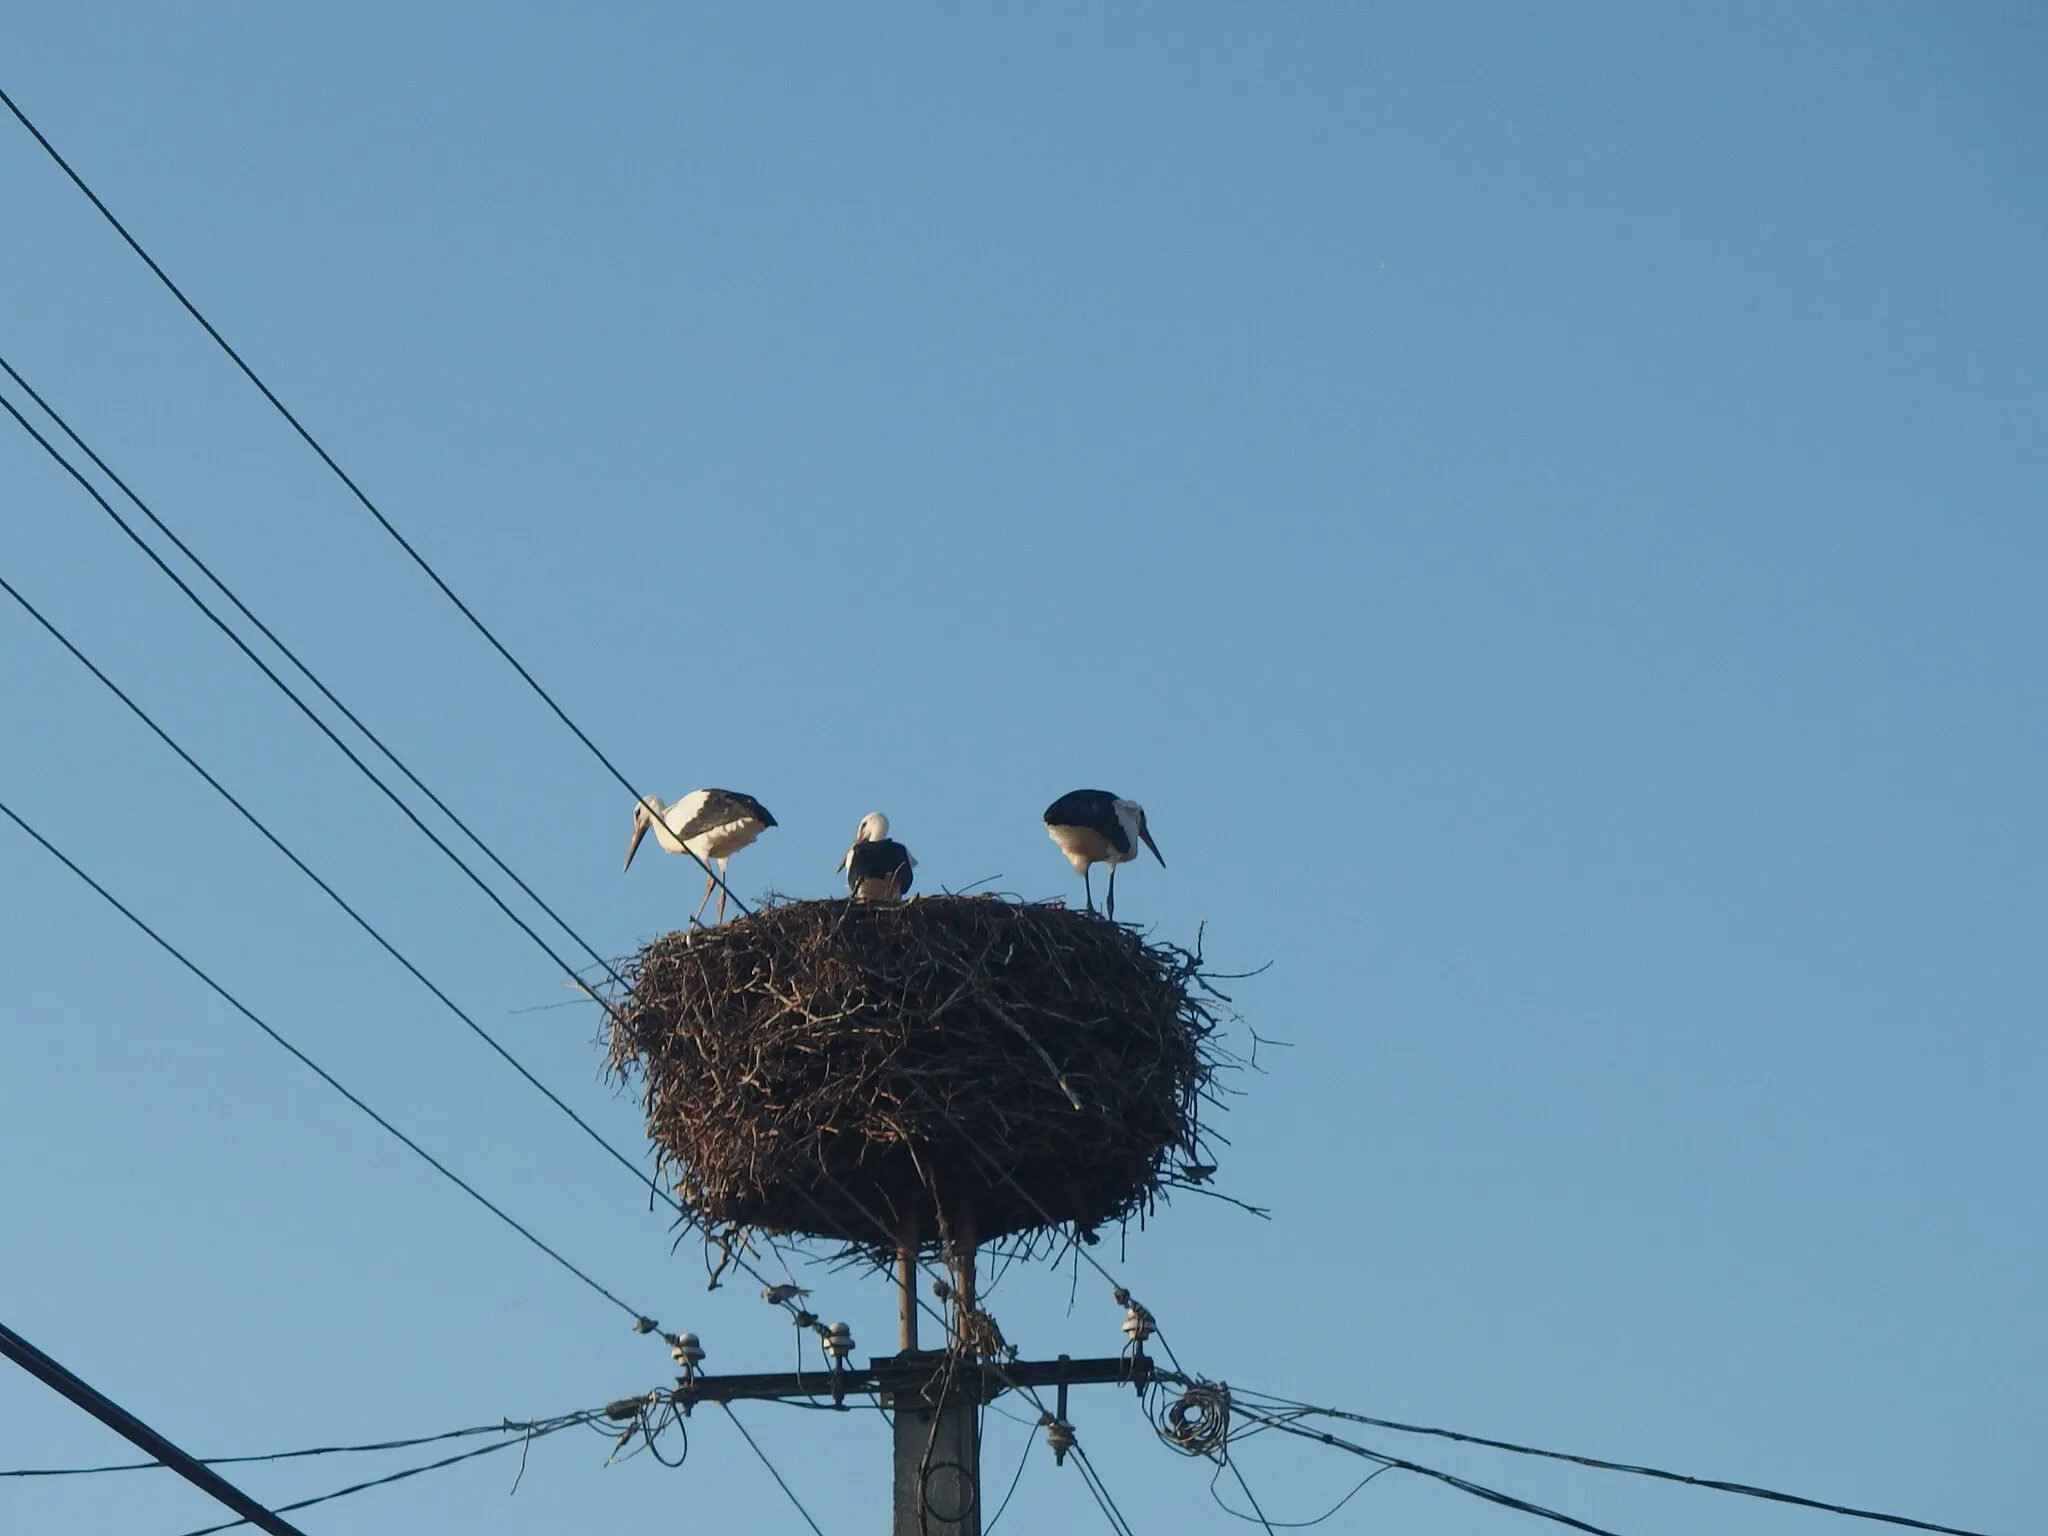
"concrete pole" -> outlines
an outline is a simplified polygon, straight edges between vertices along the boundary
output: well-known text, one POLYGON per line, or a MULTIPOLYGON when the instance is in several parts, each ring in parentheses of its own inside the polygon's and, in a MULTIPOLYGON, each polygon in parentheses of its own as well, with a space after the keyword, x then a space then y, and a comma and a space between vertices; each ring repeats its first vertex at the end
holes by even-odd
POLYGON ((979 1406, 974 1389, 964 1381, 955 1381, 947 1392, 943 1357, 933 1351, 934 1378, 921 1401, 908 1393, 897 1393, 894 1406, 893 1536, 980 1536, 983 1517, 980 1502, 979 1406))
MULTIPOLYGON (((982 1525, 981 1493, 979 1372, 959 1372, 948 1367, 969 1361, 961 1333, 968 1313, 976 1306, 976 1240, 971 1213, 965 1221, 955 1220, 951 1236, 954 1303, 959 1324, 947 1350, 917 1355, 932 1371, 921 1394, 897 1393, 894 1398, 893 1536, 980 1536, 982 1525)), ((899 1268, 904 1278, 906 1359, 915 1328, 915 1250, 899 1248, 899 1268)))

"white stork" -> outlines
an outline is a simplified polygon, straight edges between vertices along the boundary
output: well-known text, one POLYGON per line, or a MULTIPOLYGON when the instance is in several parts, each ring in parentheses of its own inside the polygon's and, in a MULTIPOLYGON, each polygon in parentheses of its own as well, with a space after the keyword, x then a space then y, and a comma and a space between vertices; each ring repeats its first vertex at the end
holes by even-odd
POLYGON ((1090 867, 1097 862, 1110 866, 1106 914, 1113 920, 1115 867, 1136 858, 1140 840, 1164 868, 1164 861, 1148 830, 1143 806, 1101 790, 1076 790, 1060 797, 1043 813, 1049 836, 1083 877, 1088 909, 1093 912, 1090 867))
POLYGON ((642 840, 651 827, 664 851, 673 854, 692 854, 708 867, 704 898, 690 922, 697 924, 716 884, 719 890, 717 921, 723 921, 726 903, 724 879, 732 855, 754 841, 764 829, 778 825, 767 809, 752 796, 721 789, 700 789, 666 806, 658 797, 648 796, 636 805, 633 830, 624 865, 628 869, 642 840), (711 876, 709 866, 715 860, 719 868, 715 879, 711 876))
POLYGON ((880 812, 867 814, 859 824, 854 842, 837 866, 846 872, 851 898, 858 901, 900 902, 912 884, 916 859, 902 843, 889 839, 890 824, 887 817, 880 812))

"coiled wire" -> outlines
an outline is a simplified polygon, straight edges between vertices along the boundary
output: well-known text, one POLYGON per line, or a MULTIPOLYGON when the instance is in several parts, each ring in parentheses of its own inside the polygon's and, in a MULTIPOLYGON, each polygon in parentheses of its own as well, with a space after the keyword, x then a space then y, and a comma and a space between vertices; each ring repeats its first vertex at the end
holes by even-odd
POLYGON ((1185 1384, 1178 1395, 1169 1399, 1162 1391, 1149 1406, 1156 1433, 1165 1443, 1184 1454, 1222 1461, 1227 1458, 1232 1403, 1228 1385, 1199 1379, 1185 1384))

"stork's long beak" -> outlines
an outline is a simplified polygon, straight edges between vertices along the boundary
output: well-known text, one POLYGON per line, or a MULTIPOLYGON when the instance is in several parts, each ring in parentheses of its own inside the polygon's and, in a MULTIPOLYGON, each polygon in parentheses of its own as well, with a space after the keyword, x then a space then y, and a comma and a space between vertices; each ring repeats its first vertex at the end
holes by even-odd
POLYGON ((650 819, 645 813, 643 808, 636 811, 634 830, 632 834, 622 871, 629 870, 635 855, 651 823, 650 819))
POLYGON ((1155 859, 1164 867, 1165 862, 1152 838, 1148 828, 1140 824, 1140 836, 1146 845, 1154 855, 1155 859))

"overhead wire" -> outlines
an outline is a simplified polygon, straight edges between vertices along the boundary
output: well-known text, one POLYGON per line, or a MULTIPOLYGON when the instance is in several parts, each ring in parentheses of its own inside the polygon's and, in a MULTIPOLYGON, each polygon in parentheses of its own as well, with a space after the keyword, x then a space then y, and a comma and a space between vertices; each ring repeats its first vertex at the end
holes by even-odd
POLYGON ((9 1327, 0 1323, 0 1354, 139 1448, 155 1456, 185 1480, 244 1517, 239 1523, 253 1523, 272 1536, 305 1536, 298 1527, 186 1453, 159 1432, 9 1327))
MULTIPOLYGON (((0 103, 20 122, 50 158, 195 321, 449 601, 638 804, 646 798, 452 588, 215 327, 4 89, 0 89, 0 103)), ((710 879, 715 881, 743 915, 751 915, 751 909, 733 893, 709 862, 684 849, 710 879)))
POLYGON ((645 1315, 633 1308, 465 1180, 367 1103, 239 999, 80 866, 4 801, 0 801, 0 812, 200 982, 410 1151, 570 1274, 640 1324, 645 1315))
MULTIPOLYGON (((1038 1424, 1027 1421, 1017 1420, 1026 1423, 1022 1455, 1019 1460, 1011 1482, 1003 1498, 983 1529, 982 1536, 993 1536, 993 1532, 1015 1495, 1037 1442, 1038 1424)), ((1004 1415, 1015 1420, 1015 1415, 1004 1415)))
POLYGON ((1269 1531, 1312 1528, 1334 1517, 1373 1481, 1394 1468, 1379 1466, 1365 1476, 1323 1513, 1310 1519, 1295 1521, 1273 1520, 1265 1516, 1253 1500, 1255 1514, 1247 1514, 1231 1507, 1216 1490, 1216 1484, 1226 1467, 1236 1475, 1242 1487, 1243 1475, 1233 1457, 1217 1467, 1211 1478, 1210 1488, 1212 1500, 1227 1514, 1250 1523, 1258 1523, 1269 1531))
POLYGON ((659 1188, 577 1112, 558 1097, 413 962, 188 751, 17 588, 0 575, 0 591, 6 594, 251 826, 435 998, 610 1155, 635 1174, 637 1181, 659 1188))
MULTIPOLYGON (((303 715, 445 856, 562 971, 574 978, 578 972, 406 803, 273 668, 151 547, 94 484, 9 400, 0 395, 0 405, 61 469, 81 486, 122 531, 303 715)), ((602 965, 609 964, 579 938, 578 943, 602 965)))
MULTIPOLYGON (((1235 1460, 1226 1453, 1222 1459, 1222 1469, 1229 1470, 1251 1505, 1257 1523, 1271 1536, 1275 1528, 1268 1519, 1235 1460)), ((1215 1483, 1212 1477, 1212 1492, 1215 1483)))
MULTIPOLYGON (((517 1447, 523 1447, 547 1436, 601 1417, 601 1411, 588 1411, 529 1428, 526 1432, 493 1444, 469 1450, 383 1476, 358 1482, 329 1492, 276 1506, 279 1511, 291 1512, 322 1504, 517 1447)), ((212 1536, 248 1523, 242 1519, 211 1525, 185 1532, 180 1536, 212 1536)))
MULTIPOLYGON (((329 1456, 385 1452, 486 1435, 518 1434, 552 1420, 528 1421, 502 1420, 496 1424, 478 1425, 434 1434, 358 1444, 330 1445, 275 1452, 232 1456, 195 1458, 201 1465, 216 1466, 264 1463, 329 1456)), ((164 1470, 164 1462, 154 1460, 79 1467, 0 1469, 0 1478, 21 1478, 70 1477, 141 1471, 164 1470)))
POLYGON ((1375 1451, 1339 1437, 1303 1427, 1295 1423, 1247 1412, 1245 1416, 1276 1430, 1331 1446, 1380 1464, 1385 1469, 1399 1469, 1430 1478, 1485 1501, 1532 1515, 1585 1532, 1590 1536, 1618 1536, 1615 1532, 1561 1512, 1438 1469, 1375 1451))
POLYGON ((4 355, 0 355, 0 367, 8 376, 122 494, 292 667, 506 877, 599 966, 616 978, 609 961, 601 955, 441 797, 311 669, 309 665, 254 612, 222 577, 114 470, 4 355))
POLYGON ((1134 1532, 1076 1438, 1071 1450, 1089 1491, 1114 1529, 1122 1536, 1135 1536, 1134 1532))
MULTIPOLYGON (((252 664, 310 720, 329 741, 404 814, 409 821, 474 883, 508 919, 575 983, 582 986, 578 972, 522 918, 455 851, 446 844, 393 789, 350 748, 318 713, 248 645, 246 641, 162 558, 77 467, 27 419, 11 400, 0 394, 0 407, 81 487, 169 580, 233 643, 252 664)), ((156 733, 296 865, 449 1010, 601 1148, 689 1225, 708 1235, 704 1222, 603 1136, 589 1122, 535 1076, 516 1057, 394 947, 249 812, 128 698, 117 688, 112 689, 156 733)), ((6 371, 134 503, 161 528, 165 527, 160 518, 138 497, 35 391, 4 358, 0 358, 0 367, 6 371)), ((107 686, 114 685, 32 607, 28 610, 107 686)), ((613 977, 610 964, 564 922, 563 929, 613 977)), ((225 592, 226 588, 166 527, 166 535, 225 592)), ((765 1286, 771 1282, 740 1255, 737 1266, 765 1286)), ((597 993, 586 986, 582 989, 609 1012, 611 1006, 597 993)), ((228 591, 228 596, 246 615, 248 610, 228 591)), ((9 592, 27 608, 27 601, 9 587, 9 592)), ((249 615, 252 623, 269 635, 260 622, 249 615)), ((274 637, 270 637, 280 650, 291 655, 274 637)), ((541 902, 544 911, 554 911, 541 902)), ((429 791, 429 797, 440 803, 429 791)))
POLYGON ((822 1530, 771 1460, 761 1448, 728 1403, 721 1401, 719 1405, 784 1494, 816 1536, 823 1536, 822 1530))
POLYGON ((1985 1536, 1980 1532, 1885 1512, 1831 1502, 1748 1483, 1690 1475, 1647 1465, 1618 1462, 1579 1454, 1562 1452, 1446 1429, 1401 1422, 1307 1404, 1262 1393, 1233 1389, 1241 1404, 1245 1396, 1282 1408, 1299 1417, 1319 1417, 1358 1423, 1395 1432, 1433 1437, 1526 1456, 1550 1459, 1590 1468, 1675 1483, 1951 1536, 1985 1536))

